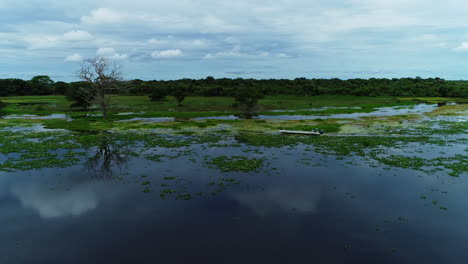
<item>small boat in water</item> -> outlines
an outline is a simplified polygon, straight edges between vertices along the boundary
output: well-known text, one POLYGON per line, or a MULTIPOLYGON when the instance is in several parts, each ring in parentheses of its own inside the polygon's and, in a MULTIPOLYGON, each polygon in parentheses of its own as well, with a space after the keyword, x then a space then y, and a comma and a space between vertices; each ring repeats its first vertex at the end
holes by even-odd
POLYGON ((280 133, 285 134, 293 134, 310 135, 319 135, 317 136, 323 135, 323 131, 301 131, 285 130, 279 130, 280 133))

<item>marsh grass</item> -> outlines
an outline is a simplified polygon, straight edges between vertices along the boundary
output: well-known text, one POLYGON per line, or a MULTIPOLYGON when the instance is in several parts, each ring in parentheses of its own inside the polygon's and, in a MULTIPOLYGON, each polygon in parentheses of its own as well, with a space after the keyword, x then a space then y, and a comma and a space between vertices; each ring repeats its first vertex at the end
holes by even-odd
POLYGON ((230 156, 232 157, 224 156, 220 156, 204 163, 208 165, 208 166, 212 168, 216 168, 224 172, 258 172, 263 166, 264 160, 262 159, 254 158, 250 159, 246 157, 242 156, 230 156))

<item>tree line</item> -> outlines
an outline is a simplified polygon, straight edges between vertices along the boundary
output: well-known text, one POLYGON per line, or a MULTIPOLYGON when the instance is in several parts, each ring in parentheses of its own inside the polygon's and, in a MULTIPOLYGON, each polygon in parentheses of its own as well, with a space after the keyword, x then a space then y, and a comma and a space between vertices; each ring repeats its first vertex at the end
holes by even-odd
MULTIPOLYGON (((263 95, 296 95, 301 96, 332 95, 381 96, 398 96, 459 97, 468 98, 468 81, 451 81, 438 78, 399 78, 387 79, 383 78, 359 79, 317 79, 297 78, 292 80, 286 79, 265 79, 261 80, 236 78, 237 79, 207 77, 203 79, 184 79, 168 81, 145 81, 141 80, 119 81, 118 85, 121 89, 117 89, 116 93, 130 95, 149 95, 155 101, 163 99, 166 95, 172 95, 179 99, 187 95, 200 96, 236 96, 239 90, 250 89, 263 95)), ((43 95, 64 95, 76 93, 76 91, 86 86, 86 82, 54 82, 49 76, 36 76, 30 80, 12 79, 0 79, 0 96, 43 95)))

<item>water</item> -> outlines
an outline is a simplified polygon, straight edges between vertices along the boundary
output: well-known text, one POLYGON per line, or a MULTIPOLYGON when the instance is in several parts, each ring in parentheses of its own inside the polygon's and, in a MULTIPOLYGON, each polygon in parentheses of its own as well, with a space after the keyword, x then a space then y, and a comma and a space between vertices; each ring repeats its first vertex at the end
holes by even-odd
POLYGON ((121 116, 130 115, 143 114, 146 112, 141 112, 137 113, 133 112, 121 112, 123 113, 118 113, 117 115, 121 116))
POLYGON ((218 116, 206 117, 202 117, 194 118, 194 120, 239 120, 240 118, 236 116, 232 115, 228 115, 230 116, 218 116))
MULTIPOLYGON (((379 108, 375 111, 368 113, 355 113, 341 114, 319 115, 259 115, 253 118, 256 119, 271 120, 303 120, 326 119, 355 119, 365 117, 393 116, 397 115, 416 114, 420 114, 432 112, 438 108, 438 104, 420 104, 413 106, 406 106, 384 107, 379 108)), ((232 116, 205 117, 201 118, 197 118, 197 120, 215 119, 222 120, 233 120, 238 119, 237 117, 230 115, 232 116)), ((316 109, 313 111, 318 111, 323 109, 316 109)), ((276 110, 277 113, 281 110, 276 110)), ((280 111, 283 112, 289 112, 287 111, 280 111)))
POLYGON ((132 122, 139 121, 145 123, 163 122, 175 121, 174 120, 176 119, 172 118, 165 117, 162 117, 158 118, 135 118, 123 120, 117 121, 120 122, 132 122))
POLYGON ((30 115, 24 114, 26 115, 10 115, 2 117, 4 119, 44 119, 68 119, 68 118, 66 114, 60 114, 42 115, 30 115))
MULTIPOLYGON (((0 172, 0 207, 1 245, 0 263, 187 263, 188 258, 192 262, 225 263, 467 263, 468 256, 468 230, 464 228, 468 219, 466 205, 467 173, 455 179, 444 173, 428 174, 414 170, 374 166, 364 158, 350 156, 338 161, 335 156, 316 153, 305 146, 270 148, 242 145, 238 147, 196 144, 178 149, 156 148, 148 150, 153 154, 177 155, 179 151, 190 151, 188 155, 156 162, 137 157, 122 158, 129 150, 106 147, 107 162, 98 162, 61 169, 46 168, 33 171, 17 172, 0 172), (236 172, 224 173, 204 165, 205 156, 239 155, 254 158, 264 158, 268 164, 259 172, 236 172), (161 199, 162 189, 172 189, 177 192, 161 199), (178 200, 176 195, 189 193, 192 200, 178 200), (234 179, 238 184, 230 183, 225 179, 234 179), (448 207, 442 211, 438 206, 448 207)), ((409 144, 403 149, 389 149, 389 153, 406 153, 420 149, 423 155, 437 153, 432 146, 409 144)), ((450 153, 463 153, 465 145, 444 146, 444 150, 450 153)), ((137 148, 132 150, 142 154, 137 148)), ((223 143, 235 143, 228 140, 223 143)))
POLYGON ((49 129, 44 126, 45 125, 38 124, 34 124, 36 125, 28 126, 20 126, 10 127, 6 127, 0 130, 18 132, 43 132, 62 131, 67 131, 64 129, 49 129))
MULTIPOLYGON (((84 158, 80 164, 66 168, 45 168, 27 171, 0 172, 0 263, 14 264, 25 263, 183 263, 191 262, 226 263, 405 263, 451 264, 468 263, 468 231, 465 227, 468 220, 468 212, 466 203, 467 173, 461 174, 459 178, 450 177, 446 171, 438 171, 431 174, 416 170, 384 166, 365 157, 351 156, 340 159, 335 156, 317 153, 309 146, 270 148, 245 145, 229 137, 213 146, 207 143, 171 148, 158 147, 143 149, 137 146, 127 148, 103 143, 97 148, 86 150, 92 159, 84 158), (265 159, 265 165, 259 172, 222 172, 218 169, 207 166, 206 162, 223 155, 265 159), (146 154, 163 155, 157 163, 144 158, 146 154), (175 190, 172 194, 164 195, 164 190, 175 190), (132 151, 141 155, 133 157, 132 151)), ((427 145, 418 142, 386 149, 381 153, 427 158, 446 157, 457 154, 467 155, 466 135, 460 134, 446 137, 457 140, 444 146, 427 145)), ((39 125, 31 127, 5 129, 21 133, 27 132, 50 131, 39 125)), ((435 119, 463 122, 465 116, 448 116, 435 119)), ((0 165, 6 161, 6 154, 0 154, 0 165)))
POLYGON ((321 111, 329 109, 362 109, 362 107, 322 107, 318 108, 302 109, 290 110, 286 110, 282 109, 276 110, 271 110, 268 112, 288 112, 305 111, 321 111))

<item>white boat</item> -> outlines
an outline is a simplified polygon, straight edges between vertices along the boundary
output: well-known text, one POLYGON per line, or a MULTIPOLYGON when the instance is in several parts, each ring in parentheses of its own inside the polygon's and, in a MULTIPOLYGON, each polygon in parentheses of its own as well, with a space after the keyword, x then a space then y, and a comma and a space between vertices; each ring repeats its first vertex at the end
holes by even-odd
POLYGON ((280 133, 285 134, 294 134, 311 135, 323 135, 323 133, 311 131, 301 131, 285 130, 279 130, 280 133))

